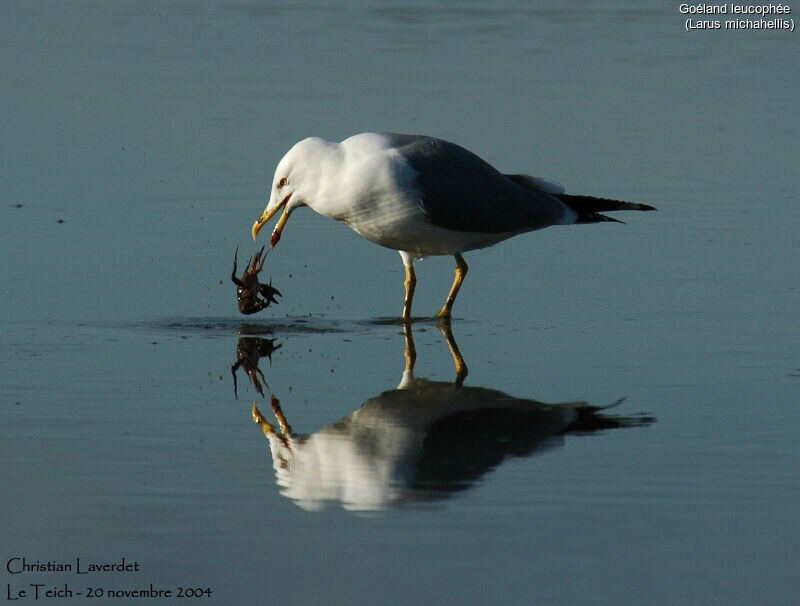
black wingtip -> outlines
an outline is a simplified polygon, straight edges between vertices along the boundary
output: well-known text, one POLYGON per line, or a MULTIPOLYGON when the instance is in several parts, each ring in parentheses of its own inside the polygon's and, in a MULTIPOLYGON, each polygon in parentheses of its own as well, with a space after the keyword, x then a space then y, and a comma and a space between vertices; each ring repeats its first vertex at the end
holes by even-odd
POLYGON ((602 212, 626 210, 647 211, 653 211, 657 209, 651 205, 591 196, 577 195, 561 194, 557 197, 565 204, 578 214, 578 219, 577 223, 587 223, 609 221, 623 223, 622 221, 601 214, 602 212))

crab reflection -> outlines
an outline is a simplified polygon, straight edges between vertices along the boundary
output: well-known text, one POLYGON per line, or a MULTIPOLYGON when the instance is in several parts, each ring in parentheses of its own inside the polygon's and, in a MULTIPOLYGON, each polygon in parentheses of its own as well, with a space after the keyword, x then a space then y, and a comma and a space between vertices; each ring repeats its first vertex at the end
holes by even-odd
POLYGON ((266 382, 263 372, 259 369, 259 362, 261 358, 266 357, 271 361, 271 356, 274 351, 281 347, 281 343, 276 345, 275 339, 256 337, 239 337, 237 344, 237 362, 231 366, 231 372, 233 379, 234 394, 238 399, 237 378, 237 369, 242 368, 250 380, 256 392, 263 396, 264 392, 261 381, 266 382))
POLYGON ((278 425, 277 430, 254 404, 253 420, 259 424, 270 445, 277 482, 283 494, 305 509, 319 509, 327 502, 339 502, 347 509, 361 511, 376 510, 441 499, 468 488, 508 457, 524 457, 562 446, 567 434, 587 434, 606 429, 649 425, 654 418, 640 415, 624 417, 607 414, 607 407, 593 406, 585 402, 546 403, 511 396, 495 389, 463 386, 467 368, 448 326, 441 325, 456 366, 456 378, 453 382, 432 381, 414 376, 415 349, 410 327, 406 327, 406 365, 400 386, 368 400, 349 415, 310 435, 298 435, 293 432, 276 397, 270 400, 278 425))

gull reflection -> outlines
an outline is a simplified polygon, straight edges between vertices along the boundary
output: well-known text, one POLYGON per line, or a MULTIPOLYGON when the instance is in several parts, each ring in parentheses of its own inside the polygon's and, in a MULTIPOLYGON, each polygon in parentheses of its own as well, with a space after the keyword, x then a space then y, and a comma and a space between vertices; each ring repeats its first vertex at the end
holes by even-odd
POLYGON ((554 404, 514 397, 494 389, 464 386, 467 368, 448 325, 441 325, 455 364, 456 378, 451 382, 434 381, 415 377, 413 371, 416 355, 410 327, 406 327, 405 369, 399 387, 369 399, 349 415, 310 435, 300 435, 293 432, 277 399, 272 397, 271 402, 278 428, 268 421, 255 404, 252 411, 254 421, 259 424, 270 445, 276 477, 281 493, 305 509, 319 509, 327 502, 339 502, 347 509, 359 511, 378 510, 441 499, 466 489, 509 457, 524 457, 562 446, 566 434, 587 434, 602 430, 648 425, 655 419, 645 416, 618 416, 607 414, 607 408, 574 401, 554 404))

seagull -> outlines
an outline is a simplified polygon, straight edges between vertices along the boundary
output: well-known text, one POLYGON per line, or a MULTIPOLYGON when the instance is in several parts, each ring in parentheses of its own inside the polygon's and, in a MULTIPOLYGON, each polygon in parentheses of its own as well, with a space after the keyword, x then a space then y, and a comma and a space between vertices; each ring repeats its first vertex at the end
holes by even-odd
POLYGON ((431 255, 452 255, 456 261, 455 277, 448 295, 437 317, 449 322, 454 302, 469 269, 461 253, 490 246, 519 234, 551 226, 618 221, 600 213, 619 210, 656 210, 649 205, 591 196, 566 194, 560 184, 526 174, 503 174, 475 154, 456 144, 430 136, 387 133, 360 133, 336 144, 313 136, 296 143, 279 162, 273 179, 268 205, 252 227, 254 241, 263 227, 275 214, 283 210, 271 236, 271 247, 276 247, 289 217, 296 208, 306 205, 319 214, 343 223, 368 240, 399 252, 405 268, 405 297, 401 320, 410 323, 412 302, 416 285, 414 262, 431 255))

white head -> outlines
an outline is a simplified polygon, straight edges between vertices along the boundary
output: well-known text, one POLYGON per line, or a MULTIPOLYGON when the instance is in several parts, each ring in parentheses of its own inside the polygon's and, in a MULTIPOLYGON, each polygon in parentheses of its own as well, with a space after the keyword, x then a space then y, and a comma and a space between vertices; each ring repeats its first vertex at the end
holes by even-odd
POLYGON ((279 240, 284 226, 290 214, 299 206, 311 206, 320 186, 323 169, 335 145, 314 137, 303 140, 294 145, 279 162, 272 182, 269 201, 264 211, 251 228, 254 240, 265 223, 283 207, 283 212, 272 234, 271 245, 275 246, 279 240))

